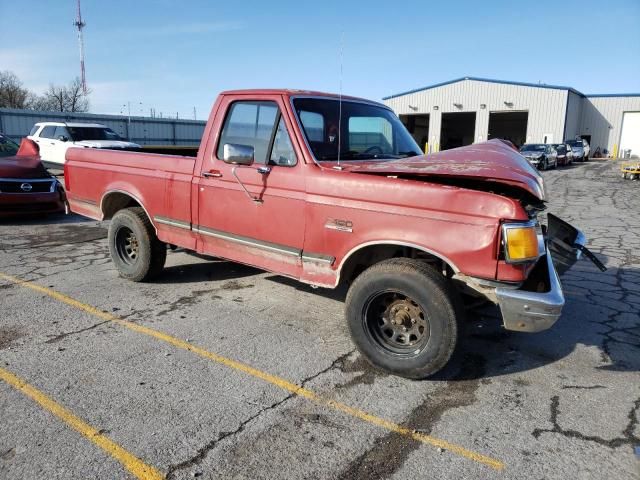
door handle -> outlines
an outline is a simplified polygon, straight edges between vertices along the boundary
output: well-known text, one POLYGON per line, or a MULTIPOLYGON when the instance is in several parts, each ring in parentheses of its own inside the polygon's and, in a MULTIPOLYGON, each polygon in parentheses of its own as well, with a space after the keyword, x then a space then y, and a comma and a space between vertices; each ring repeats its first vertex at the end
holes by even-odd
POLYGON ((203 176, 207 178, 216 177, 214 178, 222 177, 222 173, 220 171, 216 170, 211 170, 207 172, 203 172, 203 176))

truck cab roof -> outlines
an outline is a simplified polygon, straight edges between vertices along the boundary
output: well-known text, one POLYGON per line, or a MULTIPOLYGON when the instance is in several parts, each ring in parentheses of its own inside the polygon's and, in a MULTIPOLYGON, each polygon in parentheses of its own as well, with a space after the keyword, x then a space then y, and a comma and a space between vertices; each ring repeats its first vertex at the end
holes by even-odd
POLYGON ((324 97, 332 99, 341 99, 347 101, 355 101, 378 105, 388 109, 388 107, 384 104, 363 98, 346 95, 308 90, 294 89, 241 89, 237 90, 230 90, 221 92, 221 95, 274 95, 281 95, 289 97, 301 96, 324 97))

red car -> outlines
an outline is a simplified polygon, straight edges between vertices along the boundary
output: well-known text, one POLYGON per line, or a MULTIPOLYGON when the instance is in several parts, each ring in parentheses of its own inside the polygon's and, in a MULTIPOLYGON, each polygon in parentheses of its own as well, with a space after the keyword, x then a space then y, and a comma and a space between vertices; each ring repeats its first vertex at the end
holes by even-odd
POLYGON ((25 214, 43 214, 65 212, 65 195, 61 184, 47 172, 40 160, 38 146, 31 140, 23 139, 20 147, 5 136, 0 133, 0 218, 25 214))
POLYGON ((538 222, 537 213, 545 208, 543 177, 511 146, 496 140, 425 156, 397 117, 387 106, 362 99, 305 91, 276 90, 222 92, 214 106, 196 158, 91 149, 69 149, 66 154, 65 186, 72 211, 98 220, 111 219, 108 238, 111 257, 121 277, 134 281, 150 280, 162 272, 169 244, 251 265, 316 286, 331 288, 347 284, 346 318, 354 343, 371 363, 387 371, 410 378, 424 378, 440 370, 448 362, 459 338, 463 315, 460 292, 488 299, 500 306, 505 329, 534 333, 551 327, 559 317, 565 301, 556 268, 562 272, 577 260, 586 240, 579 231, 549 214, 548 235, 538 222))

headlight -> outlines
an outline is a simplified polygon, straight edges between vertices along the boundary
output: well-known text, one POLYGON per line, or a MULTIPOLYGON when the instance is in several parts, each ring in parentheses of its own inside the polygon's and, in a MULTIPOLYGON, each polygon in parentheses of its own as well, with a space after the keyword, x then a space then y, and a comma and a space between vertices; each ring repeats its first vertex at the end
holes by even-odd
POLYGON ((528 223, 507 223, 503 224, 503 236, 505 259, 507 263, 522 263, 535 261, 544 251, 544 244, 541 234, 539 234, 537 223, 530 222, 528 223))

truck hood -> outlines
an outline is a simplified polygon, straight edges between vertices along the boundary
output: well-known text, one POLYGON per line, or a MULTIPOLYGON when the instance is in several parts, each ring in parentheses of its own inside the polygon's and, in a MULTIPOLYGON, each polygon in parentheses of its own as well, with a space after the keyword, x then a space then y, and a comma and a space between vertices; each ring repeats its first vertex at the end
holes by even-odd
MULTIPOLYGON (((417 156, 395 160, 355 162, 345 162, 341 164, 342 169, 351 172, 394 176, 427 177, 446 181, 456 179, 507 185, 527 192, 539 200, 545 200, 543 181, 541 176, 518 151, 499 140, 494 140, 426 155, 417 156)), ((335 162, 320 162, 323 167, 335 166, 335 162)))
POLYGON ((38 148, 36 144, 29 140, 23 139, 20 149, 16 156, 6 157, 0 157, 0 178, 30 179, 41 178, 48 178, 50 176, 42 164, 39 157, 38 148))
POLYGON ((140 148, 140 145, 132 142, 123 141, 107 140, 85 140, 83 141, 79 141, 73 142, 73 146, 77 146, 91 148, 121 149, 130 148, 140 148))

